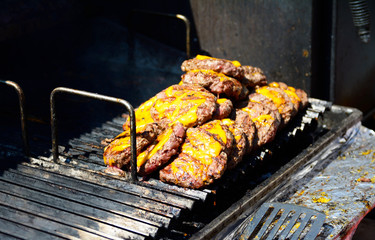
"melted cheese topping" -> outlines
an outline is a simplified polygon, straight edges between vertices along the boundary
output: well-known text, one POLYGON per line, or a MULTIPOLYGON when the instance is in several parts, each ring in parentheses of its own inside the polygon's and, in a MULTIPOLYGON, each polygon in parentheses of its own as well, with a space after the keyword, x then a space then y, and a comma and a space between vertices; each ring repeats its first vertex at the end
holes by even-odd
MULTIPOLYGON (((198 55, 197 54, 196 59, 200 60, 213 59, 218 59, 216 58, 215 58, 203 55, 198 55)), ((229 61, 236 67, 241 67, 241 65, 239 61, 229 61)))
POLYGON ((264 87, 256 89, 256 92, 265 96, 269 98, 276 104, 277 108, 278 108, 284 104, 285 104, 285 100, 279 92, 272 90, 271 90, 266 87, 264 87))
POLYGON ((215 101, 219 104, 222 104, 226 102, 228 99, 224 98, 219 98, 215 101))
POLYGON ((177 121, 181 123, 186 127, 192 127, 197 121, 197 113, 198 107, 206 101, 206 97, 204 92, 194 91, 193 90, 175 91, 173 90, 173 86, 170 87, 165 90, 165 93, 169 99, 169 101, 165 101, 164 99, 159 99, 155 102, 154 107, 158 112, 160 118, 166 118, 171 120, 170 126, 177 122, 177 121), (187 101, 191 107, 185 112, 181 116, 180 113, 183 107, 187 107, 187 101))
POLYGON ((222 149, 222 145, 216 140, 213 137, 201 132, 194 132, 194 134, 188 130, 186 138, 190 140, 182 145, 182 152, 185 153, 198 160, 205 165, 210 165, 212 162, 212 158, 219 156, 222 149))
POLYGON ((241 110, 248 113, 250 116, 253 122, 258 123, 259 123, 265 126, 266 125, 270 125, 273 120, 274 122, 274 118, 270 115, 266 114, 259 115, 258 117, 253 117, 255 112, 253 111, 255 110, 246 107, 244 108, 241 109, 241 110))
POLYGON ((189 72, 196 73, 201 72, 207 75, 216 75, 214 76, 219 77, 219 81, 221 82, 230 80, 229 79, 228 76, 225 75, 225 74, 213 71, 214 70, 198 69, 194 69, 196 70, 192 70, 189 72))
POLYGON ((290 98, 292 102, 292 103, 296 104, 295 103, 301 102, 301 100, 295 92, 296 91, 289 90, 289 87, 288 90, 284 90, 284 91, 290 98))
POLYGON ((279 88, 280 87, 279 83, 275 82, 273 82, 268 85, 271 87, 279 88))
MULTIPOLYGON (((143 131, 147 125, 148 124, 154 122, 154 121, 151 116, 150 110, 154 103, 157 99, 156 97, 152 97, 152 98, 142 104, 135 110, 136 126, 136 133, 139 133, 143 131)), ((126 129, 126 130, 118 136, 116 137, 120 137, 123 135, 129 135, 129 119, 125 125, 126 129)))
POLYGON ((220 120, 216 120, 205 124, 202 128, 211 133, 219 136, 219 137, 225 144, 227 143, 227 139, 226 134, 220 123, 222 122, 220 120))
POLYGON ((146 163, 146 161, 150 159, 153 155, 155 155, 157 151, 161 150, 170 137, 173 132, 173 128, 169 128, 169 129, 165 131, 157 137, 156 142, 157 140, 157 144, 155 145, 154 146, 151 151, 147 150, 141 153, 137 156, 137 167, 139 167, 146 163))

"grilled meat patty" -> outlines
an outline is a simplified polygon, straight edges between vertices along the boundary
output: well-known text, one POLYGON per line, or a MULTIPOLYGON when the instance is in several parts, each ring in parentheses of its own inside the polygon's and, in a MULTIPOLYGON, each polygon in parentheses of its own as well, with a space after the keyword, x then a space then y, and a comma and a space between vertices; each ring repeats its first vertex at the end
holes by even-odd
POLYGON ((205 123, 212 118, 216 108, 216 97, 202 87, 196 85, 184 84, 182 85, 173 85, 164 90, 156 95, 157 99, 150 110, 152 118, 157 122, 164 122, 170 124, 177 122, 181 122, 186 127, 191 127, 205 123))
POLYGON ((235 143, 229 156, 227 163, 227 167, 228 169, 232 169, 237 166, 239 162, 241 162, 243 157, 248 150, 249 146, 246 136, 243 129, 236 124, 236 122, 228 118, 221 120, 222 124, 226 125, 233 135, 235 140, 235 143))
POLYGON ((247 117, 243 114, 247 114, 254 123, 256 128, 256 147, 259 147, 271 141, 275 138, 280 123, 277 119, 278 111, 272 109, 263 104, 249 101, 248 105, 240 110, 239 110, 237 114, 236 119, 242 121, 244 120, 240 120, 247 117))
POLYGON ((282 82, 273 82, 268 85, 271 87, 280 88, 284 90, 284 92, 286 92, 290 98, 296 102, 298 102, 298 108, 299 110, 304 108, 307 106, 308 102, 308 100, 307 93, 301 89, 296 89, 282 82))
POLYGON ((138 173, 144 176, 149 174, 153 172, 158 169, 170 160, 172 156, 177 154, 180 146, 184 140, 185 136, 185 127, 180 123, 178 122, 171 127, 167 129, 157 137, 155 141, 143 152, 137 156, 137 165, 138 173))
POLYGON ((212 70, 197 69, 189 71, 181 76, 182 82, 186 84, 197 84, 205 88, 217 96, 221 96, 236 100, 245 97, 242 93, 244 91, 242 85, 239 81, 234 78, 225 75, 221 73, 216 72, 212 70))
POLYGON ((244 70, 244 75, 241 81, 246 87, 249 87, 262 86, 267 84, 267 80, 266 77, 261 69, 256 67, 248 66, 242 66, 243 72, 244 70))
POLYGON ((246 137, 247 142, 247 146, 245 150, 245 154, 247 154, 251 152, 254 148, 258 141, 257 138, 257 131, 254 123, 250 117, 249 114, 238 109, 237 108, 232 117, 233 119, 234 117, 235 125, 236 127, 241 129, 244 133, 246 137))
MULTIPOLYGON (((104 162, 107 166, 121 168, 124 166, 128 166, 130 162, 131 158, 130 133, 129 131, 125 131, 117 136, 109 145, 104 148, 104 152, 103 156, 104 162)), ((154 141, 157 137, 162 131, 162 129, 160 125, 156 123, 152 123, 146 125, 143 130, 136 133, 136 151, 138 155, 141 152, 154 141)))
POLYGON ((187 60, 184 61, 181 66, 182 71, 186 72, 199 69, 210 70, 220 73, 222 73, 228 76, 238 79, 242 79, 243 77, 243 71, 245 71, 241 68, 241 64, 237 61, 230 61, 230 60, 214 58, 206 56, 201 55, 197 55, 196 58, 191 59, 187 60))
POLYGON ((216 179, 220 178, 226 169, 228 156, 230 154, 234 139, 232 134, 225 125, 221 124, 220 120, 214 120, 201 126, 194 128, 189 128, 186 133, 186 137, 185 141, 182 145, 180 154, 169 164, 161 170, 159 172, 159 176, 162 181, 175 184, 184 187, 197 189, 210 184, 216 179))
POLYGON ((231 100, 223 98, 220 98, 216 100, 217 105, 216 109, 213 115, 213 119, 223 119, 228 117, 231 113, 233 109, 233 104, 231 100))
MULTIPOLYGON (((136 110, 135 108, 135 113, 136 125, 137 131, 142 131, 142 127, 143 128, 148 124, 153 123, 154 121, 151 116, 150 110, 154 103, 157 99, 156 97, 153 97, 148 100, 140 105, 136 110)), ((130 121, 129 117, 128 117, 126 122, 123 125, 123 129, 125 132, 130 130, 130 121)))
MULTIPOLYGON (((269 99, 269 101, 274 103, 276 106, 283 120, 282 126, 285 126, 297 112, 298 111, 293 104, 292 101, 288 95, 281 89, 267 86, 263 86, 256 89, 255 91, 269 99)), ((251 100, 256 102, 256 100, 250 95, 251 100)))

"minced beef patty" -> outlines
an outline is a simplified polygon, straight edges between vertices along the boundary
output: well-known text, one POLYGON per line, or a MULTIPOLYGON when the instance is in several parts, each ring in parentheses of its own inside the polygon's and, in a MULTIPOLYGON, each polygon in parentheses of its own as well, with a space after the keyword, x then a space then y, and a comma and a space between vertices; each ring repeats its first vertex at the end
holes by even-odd
POLYGON ((220 121, 225 125, 226 125, 233 135, 235 140, 235 143, 230 154, 228 159, 227 166, 228 169, 232 169, 237 166, 239 162, 241 162, 243 157, 247 151, 249 146, 248 145, 247 139, 243 129, 238 126, 234 121, 228 118, 224 119, 220 121))
POLYGON ((216 97, 205 89, 197 85, 184 84, 182 85, 173 85, 164 90, 156 95, 157 100, 154 103, 150 110, 152 118, 157 122, 161 121, 170 124, 172 124, 178 121, 182 123, 186 127, 192 127, 197 125, 201 125, 211 119, 216 109, 216 97))
POLYGON ((182 145, 180 154, 169 164, 161 170, 159 172, 159 176, 162 181, 175 184, 179 186, 197 189, 210 184, 216 179, 220 178, 224 173, 226 169, 229 154, 230 154, 234 139, 232 134, 227 127, 218 120, 214 120, 195 128, 189 128, 186 133, 185 141, 182 145))
POLYGON ((242 66, 242 68, 244 72, 244 76, 241 80, 242 83, 247 87, 249 87, 262 86, 267 84, 267 80, 266 77, 261 69, 256 67, 248 66, 242 66))
POLYGON ((256 92, 265 96, 277 106, 279 113, 280 113, 283 120, 283 126, 287 124, 297 112, 298 111, 293 104, 291 99, 290 98, 282 89, 266 86, 262 87, 260 87, 255 90, 256 92))
MULTIPOLYGON (((109 145, 104 148, 104 152, 103 156, 104 162, 107 166, 121 168, 130 164, 131 157, 130 135, 129 131, 125 131, 117 136, 109 145)), ((159 124, 155 123, 151 123, 146 125, 142 131, 136 133, 136 150, 137 154, 141 153, 148 146, 154 142, 158 135, 162 132, 162 128, 159 124)))
POLYGON ((243 87, 241 83, 236 79, 225 75, 221 73, 218 73, 212 70, 197 69, 189 71, 181 76, 182 82, 186 84, 197 84, 205 88, 217 96, 225 97, 236 100, 240 99, 241 97, 245 97, 243 93, 243 87))
POLYGON ((137 156, 137 165, 138 173, 143 176, 150 174, 162 166, 169 161, 172 157, 178 153, 180 146, 184 140, 185 136, 185 127, 180 123, 178 122, 171 127, 167 129, 157 137, 155 141, 145 151, 141 153, 137 156))
POLYGON ((197 57, 192 59, 185 60, 182 64, 181 67, 182 71, 187 72, 193 70, 200 69, 211 70, 216 72, 225 74, 225 75, 233 77, 237 79, 242 79, 243 77, 243 71, 245 71, 241 68, 241 64, 237 61, 232 61, 224 59, 213 58, 207 56, 197 55, 197 57))
POLYGON ((219 98, 216 102, 217 104, 216 109, 213 116, 213 119, 223 119, 228 117, 231 113, 233 109, 233 104, 231 100, 223 98, 219 98))

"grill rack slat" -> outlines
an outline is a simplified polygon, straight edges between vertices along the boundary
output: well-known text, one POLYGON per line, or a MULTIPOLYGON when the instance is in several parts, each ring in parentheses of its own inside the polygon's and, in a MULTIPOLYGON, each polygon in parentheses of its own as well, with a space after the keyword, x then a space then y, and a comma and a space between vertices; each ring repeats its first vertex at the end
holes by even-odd
POLYGON ((75 214, 48 206, 38 202, 34 202, 17 196, 0 192, 0 201, 6 204, 7 203, 12 203, 10 207, 20 210, 24 209, 26 205, 28 213, 32 213, 44 218, 61 223, 66 225, 75 226, 84 230, 104 237, 111 238, 128 238, 130 237, 135 238, 137 235, 133 233, 106 223, 101 222, 75 214))
MULTIPOLYGON (((102 221, 107 222, 112 225, 121 228, 126 229, 131 232, 138 234, 138 235, 147 236, 148 234, 155 235, 157 231, 157 227, 144 224, 138 222, 117 214, 112 214, 105 210, 94 207, 88 206, 82 203, 74 202, 57 196, 53 196, 47 193, 42 192, 35 190, 31 190, 31 189, 7 182, 1 181, 3 186, 1 192, 6 194, 15 195, 21 198, 26 198, 32 201, 41 203, 41 204, 56 208, 60 210, 83 216, 98 221, 102 221)), ((23 209, 26 211, 28 209, 23 209)))

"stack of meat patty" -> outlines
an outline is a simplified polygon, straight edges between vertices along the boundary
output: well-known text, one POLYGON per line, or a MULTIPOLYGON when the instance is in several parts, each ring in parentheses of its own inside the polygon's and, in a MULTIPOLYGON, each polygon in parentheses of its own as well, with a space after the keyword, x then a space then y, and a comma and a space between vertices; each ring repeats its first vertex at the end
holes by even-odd
MULTIPOLYGON (((307 106, 307 95, 303 90, 297 89, 280 82, 273 82, 267 85, 266 77, 259 68, 248 66, 242 66, 239 62, 199 55, 195 58, 184 61, 181 68, 185 73, 181 77, 181 83, 170 86, 139 106, 135 112, 136 119, 137 165, 138 174, 145 176, 152 174, 157 175, 162 181, 190 188, 201 188, 210 184, 222 176, 227 169, 232 169, 242 160, 244 155, 250 154, 256 149, 273 140, 280 129, 284 128, 296 113, 307 106)), ((130 139, 129 120, 123 126, 124 132, 115 138, 104 150, 104 163, 109 166, 106 171, 119 173, 130 168, 130 139)))

